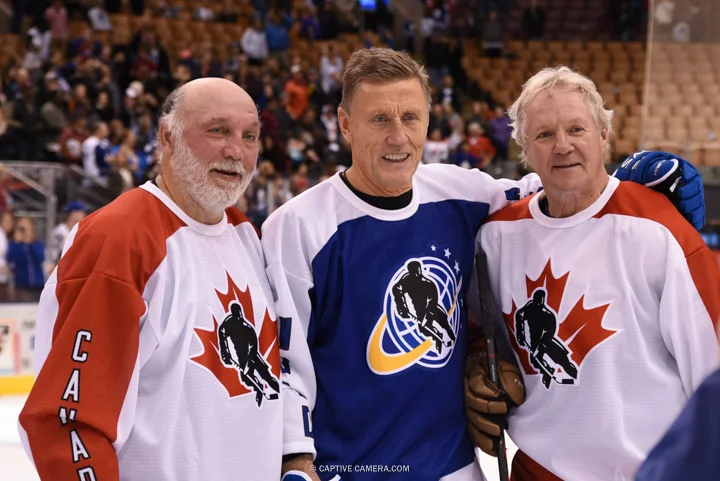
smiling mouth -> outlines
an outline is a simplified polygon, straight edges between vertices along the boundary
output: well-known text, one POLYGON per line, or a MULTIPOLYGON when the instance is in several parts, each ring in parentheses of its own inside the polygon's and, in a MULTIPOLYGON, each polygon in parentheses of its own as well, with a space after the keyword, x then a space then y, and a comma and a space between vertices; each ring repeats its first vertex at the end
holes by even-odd
POLYGON ((558 169, 565 170, 581 165, 578 163, 575 163, 571 164, 558 166, 554 166, 553 169, 558 169))
POLYGON ((397 163, 402 162, 406 160, 410 157, 410 153, 406 153, 402 154, 397 154, 383 155, 382 158, 387 161, 397 163))
POLYGON ((237 172, 217 169, 211 169, 211 172, 218 174, 224 177, 229 179, 234 178, 240 178, 241 174, 237 172))

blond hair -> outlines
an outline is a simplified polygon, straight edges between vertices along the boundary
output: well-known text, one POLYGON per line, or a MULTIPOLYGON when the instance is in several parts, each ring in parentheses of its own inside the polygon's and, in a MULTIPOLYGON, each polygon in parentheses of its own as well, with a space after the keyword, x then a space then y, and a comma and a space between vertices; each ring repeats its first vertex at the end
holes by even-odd
POLYGON ((352 53, 344 69, 342 99, 340 106, 348 112, 353 97, 361 83, 385 83, 405 80, 416 79, 420 82, 426 95, 429 106, 431 102, 432 90, 429 83, 429 78, 425 68, 414 60, 409 54, 387 48, 380 48, 375 47, 367 49, 361 49, 352 53))
MULTIPOLYGON (((605 132, 608 138, 613 132, 612 123, 613 111, 604 108, 604 102, 593 81, 565 66, 542 69, 524 84, 521 95, 507 111, 511 122, 512 136, 522 150, 521 157, 525 159, 526 137, 525 127, 526 121, 526 111, 529 104, 540 94, 551 90, 557 87, 563 87, 570 92, 577 92, 581 94, 584 102, 588 105, 591 114, 601 134, 605 132)), ((605 155, 609 155, 611 143, 607 142, 605 155)))

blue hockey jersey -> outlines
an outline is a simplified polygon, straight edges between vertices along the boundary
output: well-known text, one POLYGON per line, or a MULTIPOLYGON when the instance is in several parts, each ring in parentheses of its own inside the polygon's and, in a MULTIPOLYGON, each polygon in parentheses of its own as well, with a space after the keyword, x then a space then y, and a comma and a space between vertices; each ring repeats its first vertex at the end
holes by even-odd
POLYGON ((680 480, 711 481, 720 478, 720 405, 720 370, 717 370, 704 381, 690 399, 682 413, 665 435, 650 453, 636 475, 636 481, 673 481, 680 480))
POLYGON ((420 165, 414 177, 412 199, 407 207, 393 211, 376 208, 359 199, 337 175, 288 202, 264 222, 262 240, 269 280, 274 291, 279 322, 285 419, 283 454, 314 453, 317 474, 324 480, 406 479, 416 481, 474 481, 483 479, 466 428, 463 400, 463 379, 466 354, 467 311, 464 300, 473 267, 475 234, 488 215, 540 188, 539 178, 533 174, 520 181, 497 180, 477 170, 468 171, 453 165, 420 165))

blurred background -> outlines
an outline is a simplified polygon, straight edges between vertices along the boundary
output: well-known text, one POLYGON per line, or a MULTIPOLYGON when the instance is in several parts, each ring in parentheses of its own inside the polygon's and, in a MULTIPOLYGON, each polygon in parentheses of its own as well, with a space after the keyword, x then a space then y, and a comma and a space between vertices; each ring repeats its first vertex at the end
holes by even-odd
POLYGON ((32 350, 37 300, 45 280, 55 266, 68 233, 81 218, 157 174, 155 130, 160 107, 169 91, 195 78, 212 76, 229 78, 247 90, 259 106, 263 127, 257 176, 238 206, 259 226, 276 207, 351 164, 350 152, 338 129, 336 111, 340 99, 343 66, 352 51, 377 45, 409 51, 427 67, 434 87, 434 101, 423 161, 483 169, 492 176, 517 178, 524 175, 505 112, 530 76, 545 66, 568 65, 593 79, 614 115, 613 151, 608 172, 628 154, 640 149, 666 150, 690 159, 704 175, 708 215, 703 237, 720 258, 720 33, 720 2, 715 0, 279 0, 0 0, 0 395, 0 480, 34 479, 15 437, 15 419, 32 382, 32 350))

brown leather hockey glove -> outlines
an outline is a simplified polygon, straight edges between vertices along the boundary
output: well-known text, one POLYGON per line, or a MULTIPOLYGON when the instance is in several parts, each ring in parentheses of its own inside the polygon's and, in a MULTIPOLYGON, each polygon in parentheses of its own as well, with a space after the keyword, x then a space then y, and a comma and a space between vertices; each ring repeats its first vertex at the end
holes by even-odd
POLYGON ((492 456, 497 456, 497 445, 501 429, 507 429, 507 423, 506 416, 509 410, 522 404, 525 399, 525 393, 522 375, 518 366, 511 362, 501 358, 497 359, 498 376, 503 388, 503 392, 490 382, 488 372, 487 355, 483 353, 468 360, 466 366, 465 381, 465 408, 468 421, 468 431, 475 445, 484 452, 492 456))

